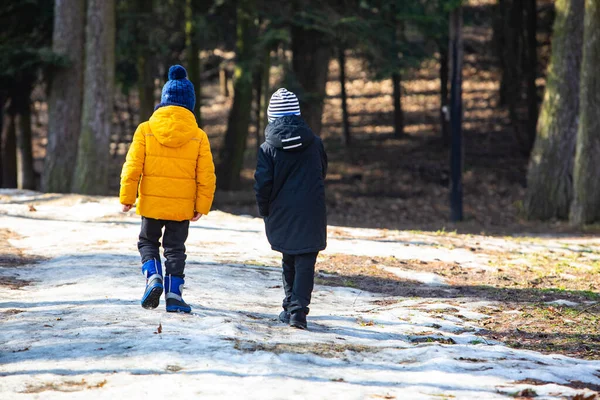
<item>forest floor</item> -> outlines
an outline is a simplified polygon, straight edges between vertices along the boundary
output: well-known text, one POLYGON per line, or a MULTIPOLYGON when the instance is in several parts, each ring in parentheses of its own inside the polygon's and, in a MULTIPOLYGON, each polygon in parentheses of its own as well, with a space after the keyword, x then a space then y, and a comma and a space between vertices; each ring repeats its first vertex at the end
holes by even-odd
POLYGON ((136 245, 140 217, 119 212, 118 198, 47 194, 0 189, 0 283, 3 289, 0 307, 0 398, 82 398, 209 398, 480 399, 527 398, 594 400, 600 389, 600 295, 600 238, 571 235, 488 236, 445 232, 402 231, 329 226, 328 249, 319 256, 308 332, 290 328, 277 321, 282 294, 279 260, 266 241, 262 220, 215 211, 190 227, 185 297, 195 311, 190 315, 167 314, 162 303, 157 310, 143 310, 138 303, 144 286, 136 245))

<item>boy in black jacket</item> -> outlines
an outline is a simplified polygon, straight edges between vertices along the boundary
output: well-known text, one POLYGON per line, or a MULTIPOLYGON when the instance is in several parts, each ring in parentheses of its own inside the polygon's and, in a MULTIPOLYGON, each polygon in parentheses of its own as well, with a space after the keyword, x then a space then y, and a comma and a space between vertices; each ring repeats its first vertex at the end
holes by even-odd
POLYGON ((265 141, 260 148, 255 175, 255 190, 260 215, 264 218, 267 236, 273 250, 281 252, 283 256, 283 283, 285 294, 282 306, 284 310, 279 316, 280 321, 301 329, 307 329, 306 316, 308 312, 314 281, 314 270, 318 252, 326 248, 326 210, 324 185, 327 169, 327 157, 321 139, 316 136, 300 116, 300 110, 298 100, 294 94, 281 87, 271 98, 268 110, 269 123, 265 131, 265 141))

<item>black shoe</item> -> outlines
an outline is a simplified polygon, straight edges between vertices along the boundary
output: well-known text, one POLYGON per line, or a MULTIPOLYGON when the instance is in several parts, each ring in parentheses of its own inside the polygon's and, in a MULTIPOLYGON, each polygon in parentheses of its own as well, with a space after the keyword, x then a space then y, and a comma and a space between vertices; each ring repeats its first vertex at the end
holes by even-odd
POLYGON ((280 313, 278 318, 279 320, 280 321, 286 324, 289 324, 290 322, 290 313, 287 311, 285 310, 280 313))
POLYGON ((304 311, 299 310, 297 311, 292 313, 290 319, 290 325, 299 329, 307 329, 307 325, 306 314, 304 311))

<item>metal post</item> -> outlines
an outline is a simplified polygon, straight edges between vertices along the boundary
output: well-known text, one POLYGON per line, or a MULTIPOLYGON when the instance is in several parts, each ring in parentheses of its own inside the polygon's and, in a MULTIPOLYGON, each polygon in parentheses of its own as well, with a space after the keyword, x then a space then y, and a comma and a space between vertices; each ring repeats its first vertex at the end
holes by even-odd
POLYGON ((463 51, 462 28, 462 7, 458 7, 450 13, 450 44, 449 48, 451 53, 451 93, 450 108, 451 130, 450 183, 451 182, 450 194, 451 222, 463 221, 463 194, 462 181, 463 159, 462 130, 462 65, 463 51))

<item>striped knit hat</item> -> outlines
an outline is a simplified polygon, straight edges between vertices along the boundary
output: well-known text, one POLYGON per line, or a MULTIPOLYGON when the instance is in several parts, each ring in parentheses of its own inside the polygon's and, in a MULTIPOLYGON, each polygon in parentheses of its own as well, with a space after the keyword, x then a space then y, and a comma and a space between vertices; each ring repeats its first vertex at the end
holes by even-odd
POLYGON ((273 122, 277 118, 289 115, 294 115, 301 116, 299 102, 295 94, 284 88, 280 88, 271 97, 267 113, 269 122, 273 122))

